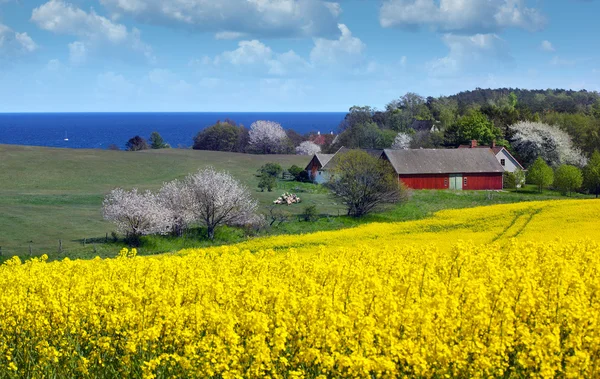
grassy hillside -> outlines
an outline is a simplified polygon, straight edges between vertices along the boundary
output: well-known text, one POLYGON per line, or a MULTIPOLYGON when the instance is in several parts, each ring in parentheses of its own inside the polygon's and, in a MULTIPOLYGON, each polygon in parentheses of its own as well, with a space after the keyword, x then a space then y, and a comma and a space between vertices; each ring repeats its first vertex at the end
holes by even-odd
MULTIPOLYGON (((276 162, 287 168, 293 164, 305 166, 309 158, 295 155, 269 156, 174 149, 134 152, 98 150, 64 149, 6 145, 0 145, 0 238, 3 255, 26 252, 31 240, 35 255, 42 248, 57 248, 59 239, 63 239, 63 246, 68 249, 81 244, 79 239, 101 237, 113 230, 110 224, 102 221, 101 204, 104 195, 114 187, 149 189, 154 190, 159 188, 163 182, 179 178, 210 164, 219 170, 227 170, 247 185, 263 206, 270 204, 284 188, 279 188, 274 193, 259 192, 255 175, 257 169, 266 162, 276 162)), ((324 192, 314 185, 315 193, 300 193, 306 203, 316 203, 321 212, 337 212, 324 192)), ((293 212, 299 212, 303 209, 299 206, 286 209, 293 212)), ((285 182, 286 187, 291 190, 298 184, 285 182)), ((310 192, 313 185, 303 185, 310 192)))
MULTIPOLYGON (((157 190, 165 181, 179 178, 208 165, 230 172, 249 187, 261 204, 261 211, 267 213, 267 208, 282 191, 296 191, 304 201, 299 205, 278 207, 280 211, 292 214, 301 212, 305 205, 315 204, 322 215, 336 216, 345 211, 332 200, 321 186, 284 181, 275 192, 259 192, 256 170, 266 162, 276 162, 286 168, 294 164, 303 166, 309 161, 307 157, 289 155, 269 156, 173 149, 137 152, 47 148, 22 146, 0 145, 0 245, 3 256, 0 261, 14 255, 27 255, 31 244, 33 255, 49 254, 51 258, 57 258, 59 239, 63 244, 63 254, 72 257, 114 256, 120 248, 120 244, 103 244, 105 235, 113 230, 113 225, 102 220, 101 209, 102 199, 107 192, 116 187, 157 190), (89 243, 84 246, 84 239, 89 243)), ((350 217, 323 217, 316 222, 292 222, 276 223, 268 234, 295 234, 344 228, 371 222, 387 222, 422 219, 440 210, 466 208, 485 205, 563 198, 550 190, 538 195, 535 191, 497 193, 477 191, 414 191, 410 202, 400 206, 391 206, 385 211, 358 220, 350 217)), ((139 250, 140 254, 158 253, 212 244, 201 238, 196 230, 185 238, 148 237, 139 250)), ((243 233, 231 230, 217 230, 216 244, 236 243, 244 239, 243 233)))

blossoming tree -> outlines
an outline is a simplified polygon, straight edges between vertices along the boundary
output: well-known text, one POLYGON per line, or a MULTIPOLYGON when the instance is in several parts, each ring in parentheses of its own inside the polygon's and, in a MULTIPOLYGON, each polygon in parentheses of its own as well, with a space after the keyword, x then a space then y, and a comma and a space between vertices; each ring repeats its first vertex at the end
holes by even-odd
POLYGON ((199 171, 186 177, 185 184, 190 192, 192 210, 195 220, 206 227, 209 239, 213 239, 216 227, 222 225, 244 225, 252 223, 257 219, 256 212, 258 205, 257 201, 252 198, 247 188, 228 173, 215 171, 212 167, 199 171))
POLYGON ((264 121, 260 120, 253 123, 250 128, 249 135, 249 146, 253 151, 264 154, 272 154, 281 153, 284 151, 287 141, 287 136, 284 130, 280 124, 272 121, 264 121))

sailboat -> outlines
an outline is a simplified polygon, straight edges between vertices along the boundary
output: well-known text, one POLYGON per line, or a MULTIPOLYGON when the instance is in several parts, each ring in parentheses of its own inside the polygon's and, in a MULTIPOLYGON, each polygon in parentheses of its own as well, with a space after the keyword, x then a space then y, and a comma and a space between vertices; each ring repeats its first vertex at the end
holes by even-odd
POLYGON ((69 139, 66 130, 65 132, 65 136, 64 141, 69 141, 69 139))

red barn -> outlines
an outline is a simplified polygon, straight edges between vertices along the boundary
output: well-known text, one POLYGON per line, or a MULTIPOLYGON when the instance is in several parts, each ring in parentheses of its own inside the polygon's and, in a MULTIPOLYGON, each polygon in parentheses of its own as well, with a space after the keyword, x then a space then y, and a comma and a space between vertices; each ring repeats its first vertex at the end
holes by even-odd
POLYGON ((410 188, 417 189, 497 190, 503 189, 503 175, 504 169, 490 149, 421 149, 393 150, 385 149, 381 157, 390 162, 401 181, 410 188))

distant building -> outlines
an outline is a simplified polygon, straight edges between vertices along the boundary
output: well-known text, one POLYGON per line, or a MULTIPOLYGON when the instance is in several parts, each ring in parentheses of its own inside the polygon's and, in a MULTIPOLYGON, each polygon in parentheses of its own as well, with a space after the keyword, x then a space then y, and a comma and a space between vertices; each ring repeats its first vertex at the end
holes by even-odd
MULTIPOLYGON (((308 173, 309 177, 313 182, 321 184, 329 181, 331 169, 335 166, 335 161, 334 157, 338 154, 350 151, 348 148, 342 147, 334 154, 323 154, 319 153, 315 154, 305 169, 308 173)), ((380 149, 359 149, 378 159, 384 151, 380 149)))
POLYGON ((441 189, 464 190, 503 190, 503 168, 490 149, 421 149, 391 150, 385 149, 381 157, 391 163, 400 181, 410 188, 415 189, 441 189))
POLYGON ((417 133, 422 132, 432 132, 439 131, 439 127, 438 125, 439 123, 433 120, 420 120, 414 119, 410 126, 408 126, 417 132, 417 133))
POLYGON ((496 146, 495 140, 491 143, 493 144, 489 146, 483 145, 478 145, 478 140, 472 140, 469 145, 460 145, 458 149, 475 148, 487 148, 492 150, 498 161, 503 166, 504 170, 510 172, 514 172, 518 169, 525 170, 523 166, 510 154, 507 149, 501 146, 496 146))

